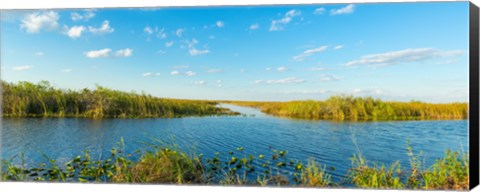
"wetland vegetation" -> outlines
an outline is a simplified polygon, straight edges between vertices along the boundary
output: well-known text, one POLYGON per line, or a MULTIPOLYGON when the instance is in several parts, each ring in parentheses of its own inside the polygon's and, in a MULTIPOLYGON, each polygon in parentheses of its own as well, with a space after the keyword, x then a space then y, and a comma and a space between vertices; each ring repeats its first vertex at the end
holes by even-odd
POLYGON ((144 152, 138 161, 131 160, 132 154, 124 153, 124 144, 122 140, 117 147, 111 150, 108 158, 94 159, 87 150, 83 155, 74 157, 63 165, 58 163, 53 159, 48 159, 48 164, 41 164, 37 167, 27 168, 23 165, 13 165, 10 160, 2 160, 1 175, 1 180, 19 181, 88 182, 99 183, 103 182, 124 183, 144 183, 222 185, 292 186, 297 187, 342 187, 349 186, 363 188, 386 189, 447 189, 464 190, 468 189, 468 173, 469 169, 468 154, 463 154, 459 152, 446 151, 444 157, 439 159, 430 167, 423 165, 419 154, 414 154, 410 146, 406 151, 411 166, 407 168, 402 168, 398 161, 390 165, 386 165, 367 161, 361 153, 353 154, 351 167, 343 180, 335 183, 326 169, 335 170, 335 168, 320 164, 314 159, 300 161, 288 158, 288 151, 272 149, 269 154, 247 154, 243 152, 244 147, 239 147, 227 153, 216 152, 213 157, 206 157, 202 154, 186 153, 173 146, 166 147, 156 146, 144 152))
POLYGON ((223 108, 216 107, 218 103, 213 101, 170 99, 155 97, 144 93, 140 94, 132 92, 126 92, 114 90, 97 85, 95 89, 91 90, 86 88, 81 90, 64 90, 55 88, 46 81, 41 81, 37 84, 24 81, 16 83, 10 83, 2 81, 2 89, 3 93, 2 108, 4 117, 78 117, 101 118, 164 118, 194 116, 221 115, 227 115, 238 114, 223 108))
POLYGON ((244 106, 259 108, 262 112, 273 115, 278 116, 308 119, 335 120, 401 120, 445 120, 468 119, 468 107, 467 103, 457 103, 439 104, 427 103, 419 101, 402 102, 384 101, 370 97, 356 97, 342 95, 344 96, 333 96, 324 101, 309 100, 299 101, 277 102, 258 102, 236 101, 224 101, 227 103, 244 106))
MULTIPOLYGON (((223 185, 285 186, 306 187, 351 187, 385 189, 446 189, 463 190, 468 189, 468 173, 469 169, 468 154, 460 152, 446 151, 443 157, 428 165, 409 146, 405 151, 410 167, 402 167, 399 161, 389 164, 368 161, 360 152, 351 156, 351 165, 341 181, 333 180, 331 173, 336 167, 329 167, 312 158, 304 159, 291 159, 287 150, 270 149, 269 153, 257 154, 246 154, 242 146, 225 153, 227 149, 209 155, 190 153, 174 146, 154 146, 137 153, 127 152, 122 139, 118 147, 112 149, 106 157, 92 157, 86 149, 83 155, 73 156, 64 164, 44 156, 48 163, 26 166, 23 162, 23 155, 15 156, 11 159, 1 160, 1 180, 18 181, 92 182, 125 183, 145 183, 223 185), (20 158, 22 163, 13 163, 15 158, 20 158)), ((424 120, 467 119, 467 103, 432 104, 417 101, 405 102, 397 102, 383 101, 369 97, 333 96, 324 101, 259 102, 186 100, 159 98, 143 93, 125 92, 98 86, 94 89, 66 90, 55 88, 45 81, 37 83, 24 82, 10 83, 2 81, 3 98, 2 103, 3 117, 75 117, 98 118, 165 118, 195 116, 228 115, 240 114, 218 106, 219 102, 256 108, 270 115, 307 119, 334 120, 342 121, 381 120, 424 120)))
POLYGON ((222 101, 190 100, 159 98, 144 93, 126 92, 114 90, 97 85, 94 91, 86 88, 78 91, 53 88, 48 81, 41 81, 37 83, 26 82, 10 83, 2 81, 3 97, 2 106, 3 116, 8 117, 79 117, 102 118, 106 117, 113 118, 160 118, 215 115, 239 115, 227 109, 218 107, 219 102, 258 108, 263 112, 271 115, 305 119, 344 120, 425 120, 468 119, 468 103, 456 103, 440 104, 426 103, 418 101, 400 102, 384 101, 370 97, 333 96, 324 101, 309 100, 299 101, 277 102, 222 101))

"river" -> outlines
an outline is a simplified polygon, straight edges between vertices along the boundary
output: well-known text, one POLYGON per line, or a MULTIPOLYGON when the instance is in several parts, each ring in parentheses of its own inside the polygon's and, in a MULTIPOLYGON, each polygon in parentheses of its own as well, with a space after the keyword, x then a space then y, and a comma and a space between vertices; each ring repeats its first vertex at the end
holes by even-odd
MULTIPOLYGON (((342 179, 351 165, 350 157, 359 150, 368 161, 389 164, 399 160, 404 168, 409 168, 409 163, 406 149, 408 140, 416 153, 422 151, 421 159, 430 166, 435 159, 443 157, 446 149, 468 152, 468 120, 412 121, 343 122, 310 120, 302 120, 276 117, 264 114, 256 109, 225 104, 221 106, 248 115, 240 116, 219 116, 176 118, 138 119, 103 119, 67 118, 3 118, 1 133, 1 157, 19 163, 22 152, 27 167, 33 167, 46 160, 45 156, 55 159, 60 163, 82 154, 87 148, 93 158, 106 154, 123 138, 125 145, 125 152, 135 154, 136 151, 144 151, 148 144, 160 140, 167 144, 176 143, 181 150, 200 153, 211 156, 216 152, 227 153, 243 146, 245 154, 267 154, 272 149, 287 150, 289 159, 306 160, 313 157, 317 162, 336 169, 327 169, 336 181, 342 179)), ((131 158, 139 158, 139 154, 131 158)))

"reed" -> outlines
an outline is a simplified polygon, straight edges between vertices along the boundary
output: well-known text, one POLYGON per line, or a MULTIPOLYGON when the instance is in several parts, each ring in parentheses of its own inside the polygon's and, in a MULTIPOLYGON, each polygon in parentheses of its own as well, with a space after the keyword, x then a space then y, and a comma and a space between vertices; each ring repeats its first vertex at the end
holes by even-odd
POLYGON ((352 164, 347 177, 349 182, 360 188, 387 189, 413 189, 436 190, 467 190, 469 187, 469 167, 468 154, 462 154, 459 152, 454 152, 447 150, 444 157, 436 160, 434 164, 429 167, 425 167, 420 160, 420 154, 415 155, 410 145, 407 148, 407 154, 409 157, 410 165, 410 169, 401 169, 400 165, 398 161, 388 166, 382 164, 370 163, 359 153, 354 155, 352 159, 352 164))
POLYGON ((468 118, 468 108, 467 103, 457 103, 439 104, 427 103, 418 101, 402 102, 383 101, 379 99, 375 99, 371 97, 356 97, 342 95, 344 96, 333 96, 324 101, 304 100, 306 101, 272 102, 256 102, 234 101, 225 101, 236 105, 259 108, 262 112, 273 115, 278 116, 307 119, 338 120, 391 120, 430 120, 453 119, 464 119, 468 118))
POLYGON ((194 116, 217 115, 227 115, 238 114, 227 109, 217 107, 217 102, 212 101, 190 100, 172 99, 158 98, 144 93, 140 94, 109 89, 98 85, 94 90, 84 89, 78 91, 57 89, 51 86, 49 82, 45 81, 41 81, 36 84, 24 81, 16 83, 8 83, 2 80, 2 95, 3 93, 2 108, 4 117, 78 117, 101 118, 111 117, 112 118, 142 118, 159 117, 164 118, 194 116))

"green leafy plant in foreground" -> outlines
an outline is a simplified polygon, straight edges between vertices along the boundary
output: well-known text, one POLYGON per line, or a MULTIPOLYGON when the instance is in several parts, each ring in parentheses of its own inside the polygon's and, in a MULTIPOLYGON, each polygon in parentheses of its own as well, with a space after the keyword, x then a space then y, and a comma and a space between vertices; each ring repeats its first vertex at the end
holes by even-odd
MULTIPOLYGON (((103 160, 93 160, 88 151, 82 155, 75 157, 63 165, 59 165, 55 160, 49 160, 49 164, 41 164, 37 167, 31 168, 25 168, 23 163, 19 166, 12 164, 12 159, 2 161, 1 174, 1 180, 18 181, 46 181, 69 182, 103 182, 126 183, 159 183, 182 184, 235 185, 278 186, 316 187, 344 186, 345 183, 334 183, 326 169, 326 165, 321 165, 313 159, 309 159, 306 164, 286 157, 289 152, 273 149, 270 154, 260 154, 254 155, 245 153, 243 147, 227 153, 217 153, 205 159, 203 154, 195 155, 189 155, 174 147, 157 147, 143 154, 138 161, 134 162, 130 158, 133 154, 124 154, 123 139, 117 148, 112 149, 108 157, 103 160)), ((356 187, 363 188, 394 189, 448 189, 463 190, 468 189, 468 154, 462 156, 457 152, 446 151, 445 157, 438 159, 430 168, 424 168, 416 156, 409 147, 408 152, 411 165, 410 169, 402 169, 398 161, 388 166, 381 164, 368 162, 360 153, 351 157, 352 165, 347 174, 344 182, 352 184, 356 187)))
POLYGON ((389 166, 368 163, 366 159, 362 157, 360 153, 354 155, 352 159, 352 164, 347 177, 350 183, 362 188, 389 189, 407 189, 444 190, 448 189, 461 190, 466 190, 469 186, 469 169, 468 154, 461 155, 459 152, 454 152, 447 150, 444 157, 436 160, 434 164, 427 168, 423 167, 424 166, 419 159, 420 154, 416 155, 413 152, 412 147, 408 145, 407 149, 407 153, 410 163, 410 169, 401 169, 400 165, 398 161, 389 166))

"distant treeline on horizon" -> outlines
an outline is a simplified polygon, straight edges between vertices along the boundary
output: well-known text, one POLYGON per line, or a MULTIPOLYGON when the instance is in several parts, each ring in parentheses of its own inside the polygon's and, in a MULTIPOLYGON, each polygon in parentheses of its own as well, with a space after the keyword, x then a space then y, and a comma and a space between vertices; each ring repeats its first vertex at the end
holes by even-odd
POLYGON ((114 90, 99 86, 92 90, 86 88, 81 90, 66 90, 55 88, 47 81, 41 81, 37 83, 22 81, 15 83, 2 82, 2 108, 4 117, 78 117, 101 118, 166 118, 192 116, 219 115, 234 115, 238 113, 216 106, 220 102, 258 108, 265 113, 278 116, 307 119, 336 120, 425 120, 448 119, 468 119, 468 103, 456 103, 436 104, 417 101, 404 102, 384 101, 370 97, 336 96, 332 96, 324 101, 309 100, 280 102, 225 101, 192 100, 159 98, 150 95, 114 90))

